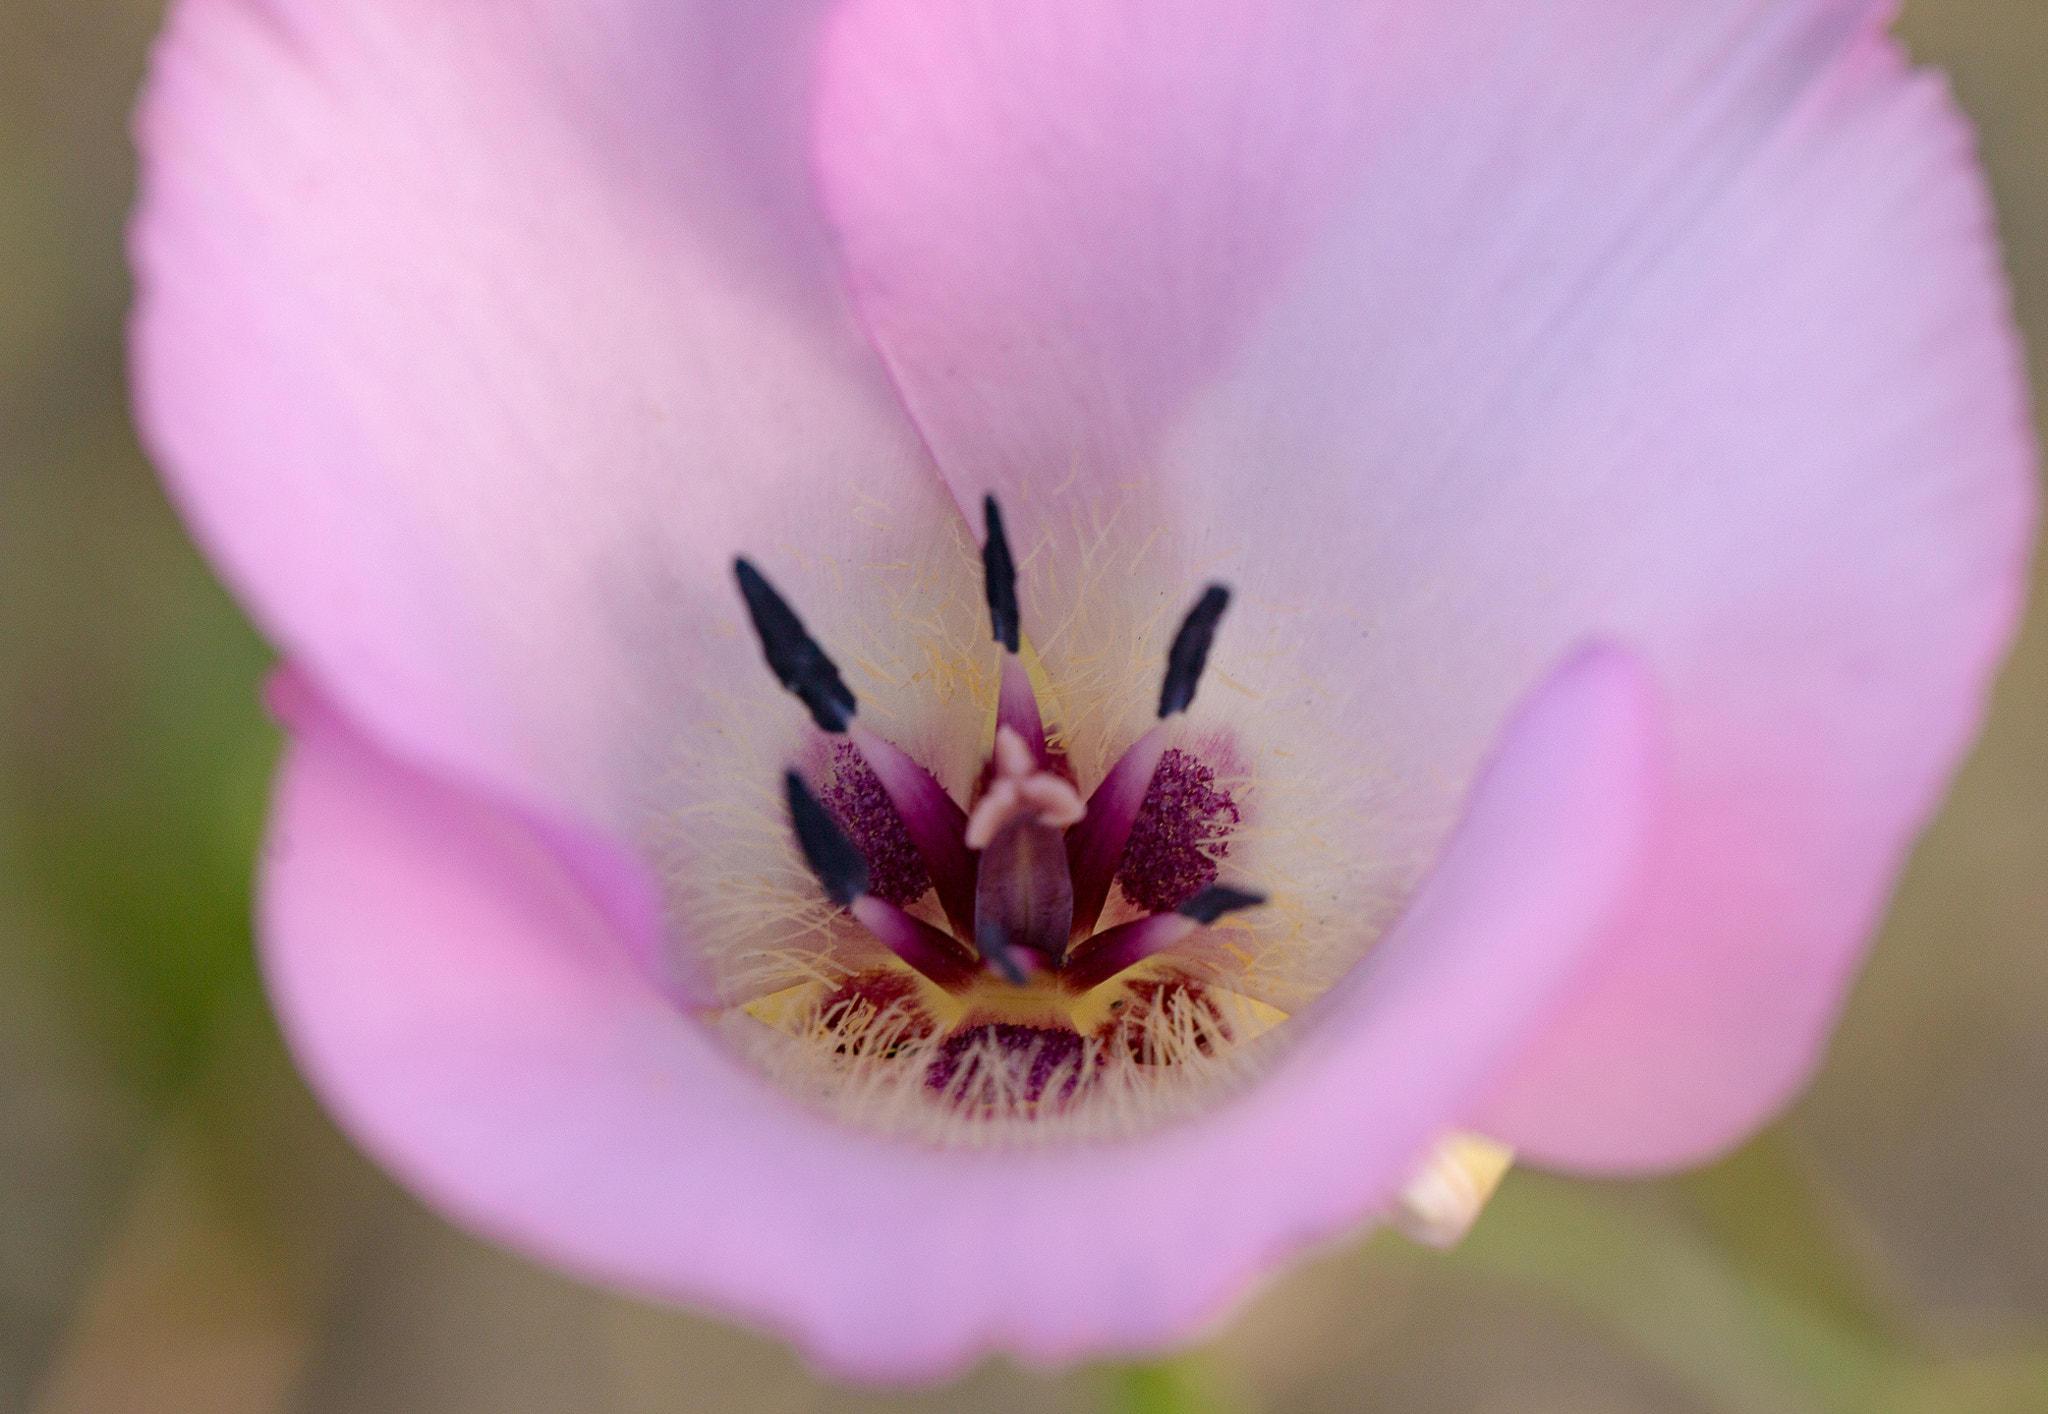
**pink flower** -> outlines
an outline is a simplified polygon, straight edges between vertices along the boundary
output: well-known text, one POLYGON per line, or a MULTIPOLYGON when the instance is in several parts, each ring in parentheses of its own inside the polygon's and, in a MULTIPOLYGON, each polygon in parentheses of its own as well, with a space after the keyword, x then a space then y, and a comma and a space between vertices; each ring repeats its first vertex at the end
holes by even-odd
POLYGON ((2016 614, 2033 513, 2022 372, 1970 139, 1937 80, 1909 71, 1870 3, 1152 0, 646 4, 643 0, 181 0, 158 50, 142 111, 134 370, 147 434, 196 533, 293 665, 277 697, 291 733, 260 888, 264 962, 286 1030, 312 1081, 363 1144, 458 1221, 590 1277, 715 1306, 788 1333, 830 1370, 871 1377, 936 1375, 994 1348, 1039 1362, 1151 1348, 1193 1334, 1287 1256, 1382 1214, 1444 1136, 1474 1132, 1563 1169, 1623 1173, 1691 1162, 1727 1146, 1785 1101, 1811 1067, 1901 857, 1968 741, 2016 614), (1070 813, 1143 740, 1121 879, 1101 919, 1134 972, 1064 973, 1051 886, 1093 887, 1070 813), (757 563, 858 696, 859 747, 821 732, 765 668, 730 566, 757 563), (1210 579, 1234 586, 1195 701, 1148 737, 1175 625, 1210 579), (1009 519, 1022 653, 989 642, 979 506, 992 491, 1009 519), (782 792, 788 768, 861 858, 817 871, 871 926, 826 899, 799 852, 782 792), (1008 745, 964 854, 1006 661, 1053 731, 1008 745), (947 905, 1021 929, 1013 983, 947 905), (1207 883, 1266 899, 1205 925, 1172 907, 1207 883))

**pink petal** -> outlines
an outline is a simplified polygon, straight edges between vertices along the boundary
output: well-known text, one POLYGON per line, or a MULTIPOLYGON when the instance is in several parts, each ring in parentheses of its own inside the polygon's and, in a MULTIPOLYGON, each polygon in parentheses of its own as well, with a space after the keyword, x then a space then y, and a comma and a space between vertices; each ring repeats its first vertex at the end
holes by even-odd
MULTIPOLYGON (((377 737, 416 760, 630 838, 672 803, 663 791, 736 684, 773 699, 728 575, 733 554, 751 549, 775 572, 802 557, 842 592, 807 596, 815 627, 833 637, 873 608, 841 576, 903 555, 956 518, 838 288, 832 255, 811 212, 801 123, 813 5, 588 3, 450 5, 391 0, 180 0, 158 47, 137 123, 144 187, 132 239, 140 291, 132 336, 140 412, 150 444, 198 535, 277 642, 377 737)), ((803 730, 796 718, 762 745, 770 774, 803 730)))
POLYGON ((1609 1168, 1682 1162, 1726 1144, 1784 1100, 1809 1069, 1900 859, 1976 725, 1988 676, 2012 633, 2032 531, 2032 449, 2021 362, 1969 136, 1937 80, 1910 72, 1863 0, 1393 4, 1125 3, 854 0, 834 19, 818 59, 817 178, 863 314, 930 448, 961 501, 1001 493, 1025 572, 1024 625, 1046 625, 1046 583, 1085 569, 1099 586, 1098 612, 1140 619, 1210 575, 1239 584, 1204 708, 1258 764, 1313 759, 1299 778, 1356 863, 1346 897, 1399 900, 1415 886, 1507 711, 1564 647, 1593 633, 1630 645, 1658 677, 1672 716, 1675 807, 1614 953, 1477 1121, 1547 1160, 1609 1168))
POLYGON ((982 484, 1009 492, 1026 478, 1064 484, 1071 468, 1093 483, 1141 477, 1157 467, 1157 439, 1191 392, 1221 369, 1248 321, 1328 205, 1356 111, 1357 49, 1373 25, 1332 6, 1272 8, 1255 0, 1196 0, 1192 3, 919 4, 916 0, 849 0, 830 21, 820 55, 814 128, 821 192, 844 237, 855 297, 968 512, 982 484))
POLYGON ((261 914, 267 977, 299 1060, 346 1126, 421 1192, 473 1228, 593 1277, 733 1310, 794 1335, 830 1371, 864 1377, 936 1377, 998 1347, 1037 1362, 1156 1347, 1211 1321, 1278 1260, 1379 1212, 1427 1147, 1547 1009, 1624 893, 1650 820, 1658 759, 1654 708, 1639 670, 1621 654, 1592 652, 1565 666, 1516 719, 1432 882, 1376 954, 1324 1002, 1294 1048, 1244 1097, 1198 1119, 1117 1144, 1010 1153, 938 1150, 854 1132, 800 1108, 653 991, 533 836, 505 814, 384 756, 318 703, 302 696, 265 856, 261 914))

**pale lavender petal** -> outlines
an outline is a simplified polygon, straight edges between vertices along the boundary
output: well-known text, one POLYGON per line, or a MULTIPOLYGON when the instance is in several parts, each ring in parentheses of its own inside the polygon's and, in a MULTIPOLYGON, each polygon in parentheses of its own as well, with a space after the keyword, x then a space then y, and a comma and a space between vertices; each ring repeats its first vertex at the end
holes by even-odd
MULTIPOLYGON (((143 183, 132 243, 139 286, 132 342, 139 411, 147 441, 199 537, 275 641, 377 736, 419 761, 631 837, 650 811, 673 810, 677 759, 715 744, 707 723, 763 675, 727 574, 738 551, 821 570, 900 561, 956 517, 843 297, 810 200, 802 127, 815 4, 643 3, 419 4, 406 0, 179 0, 158 43, 137 121, 143 183)), ((788 573, 821 634, 859 643, 873 600, 788 573)), ((796 716, 761 713, 769 770, 799 737, 796 716)))
MULTIPOLYGON (((858 303, 940 467, 962 500, 1000 493, 1020 559, 1025 623, 1063 625, 1047 599, 1083 579, 1100 618, 1137 625, 1128 639, 1040 644, 1054 676, 1163 652, 1164 613, 1210 576, 1241 589, 1192 717, 1259 785, 1260 828, 1231 859, 1266 880, 1309 865, 1369 940, 1422 878, 1506 712, 1564 647, 1592 633, 1627 643, 1651 665, 1670 704, 1676 755, 1674 816, 1610 970, 1586 988, 1484 1121, 1544 1159, 1605 1167, 1677 1163, 1733 1141, 1807 1074, 1901 858, 1977 723, 1989 674, 2012 633, 2031 538, 2033 454, 2020 356, 1971 140, 1938 79, 1911 71, 1866 0, 1707 0, 1675 7, 1594 0, 1323 4, 851 0, 824 37, 815 139, 821 193, 842 239, 858 303)), ((1085 786, 1143 729, 1145 683, 1133 676, 1100 714, 1106 745, 1085 786)))
POLYGON ((808 1110, 743 1064, 654 990, 548 852, 516 820, 384 756, 316 702, 299 711, 264 858, 260 916, 266 974, 294 1052, 345 1126, 421 1194, 472 1228, 588 1276, 730 1310, 792 1335, 829 1371, 868 1378, 938 1377, 995 1348, 1038 1362, 1153 1348, 1214 1319, 1285 1255, 1354 1227, 1382 1207, 1577 972, 1631 876, 1653 807, 1658 751, 1648 684, 1625 657, 1597 652, 1566 666, 1516 719, 1440 866, 1398 930, 1334 995, 1254 1093, 1193 1120, 1120 1143, 1020 1152, 953 1151, 866 1135, 808 1110))

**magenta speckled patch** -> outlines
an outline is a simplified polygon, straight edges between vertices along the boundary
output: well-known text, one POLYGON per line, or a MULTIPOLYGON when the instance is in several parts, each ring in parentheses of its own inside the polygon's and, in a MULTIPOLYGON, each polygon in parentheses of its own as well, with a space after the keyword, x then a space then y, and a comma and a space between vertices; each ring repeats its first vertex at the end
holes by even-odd
MULTIPOLYGON (((1040 1028, 1010 1023, 990 1023, 957 1031, 942 1043, 927 1072, 926 1085, 943 1092, 953 1085, 961 1067, 972 1052, 991 1042, 1011 1059, 1030 1056, 1030 1067, 1023 1079, 1022 1098, 1027 1103, 1039 1102, 1054 1076, 1064 1070, 1066 1074, 1057 1099, 1068 1099, 1080 1083, 1084 1038, 1070 1029, 1040 1028)), ((970 1075, 965 1082, 968 1094, 973 1094, 974 1078, 970 1075)))
POLYGON ((821 802, 867 862, 870 893, 900 907, 915 901, 932 887, 931 877, 903 821, 874 772, 851 743, 841 740, 834 747, 832 777, 820 793, 821 802))
POLYGON ((1240 821, 1240 812, 1228 793, 1216 787, 1214 771, 1188 752, 1171 748, 1161 756, 1130 833, 1117 877, 1126 898, 1149 912, 1169 911, 1218 879, 1220 859, 1228 854, 1228 834, 1240 821))

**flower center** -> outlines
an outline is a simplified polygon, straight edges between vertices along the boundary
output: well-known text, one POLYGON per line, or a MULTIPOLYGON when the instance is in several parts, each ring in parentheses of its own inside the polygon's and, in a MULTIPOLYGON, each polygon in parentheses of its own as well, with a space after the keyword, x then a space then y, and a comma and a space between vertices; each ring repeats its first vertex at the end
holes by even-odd
POLYGON ((1247 1043, 1286 1018, 1245 983, 1246 952, 1229 941, 1237 915, 1266 902, 1260 894, 1219 882, 1244 811, 1208 761, 1186 746, 1168 746, 1168 722, 1191 709, 1230 592, 1212 584, 1187 613, 1167 655, 1156 724, 1127 749, 1085 798, 1044 720, 1026 661, 1013 560, 995 499, 988 498, 982 559, 989 621, 1002 655, 992 746, 965 808, 921 764, 858 719, 856 698, 793 609, 748 560, 735 562, 736 577, 771 670, 834 743, 811 773, 787 768, 782 781, 790 832, 817 887, 853 924, 812 955, 805 980, 735 1007, 728 1029, 769 1069, 810 1094, 846 1099, 868 1120, 957 1142, 1113 1131, 1174 1111, 1240 1069, 1247 1043))

